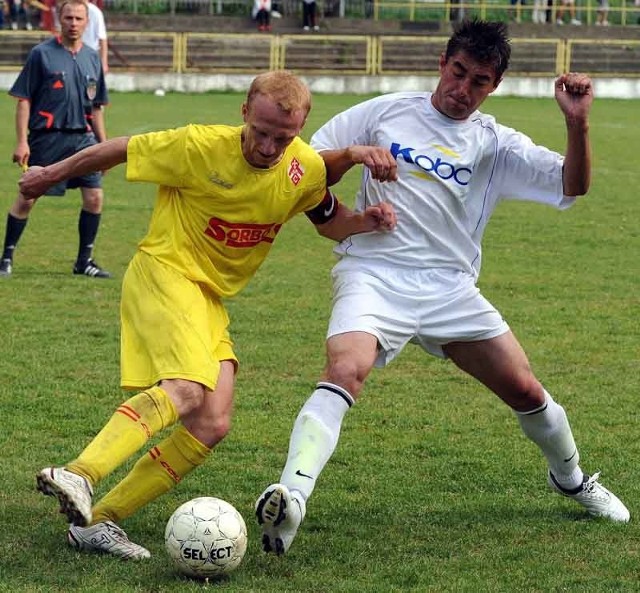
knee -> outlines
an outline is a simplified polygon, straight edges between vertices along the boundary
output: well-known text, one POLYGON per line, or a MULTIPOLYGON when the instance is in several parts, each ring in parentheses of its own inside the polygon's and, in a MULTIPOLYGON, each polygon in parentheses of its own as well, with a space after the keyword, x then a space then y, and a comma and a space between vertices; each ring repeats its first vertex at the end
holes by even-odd
POLYGON ((229 433, 231 429, 231 418, 230 414, 221 414, 211 419, 206 423, 210 426, 210 437, 214 445, 222 441, 229 433))
POLYGON ((35 200, 26 200, 20 195, 14 203, 10 210, 10 214, 15 217, 21 219, 27 218, 33 208, 35 204, 35 200))
POLYGON ((533 410, 543 405, 545 401, 545 394, 544 389, 540 383, 532 373, 528 372, 516 377, 513 382, 513 392, 514 398, 518 403, 515 408, 520 411, 528 411, 533 410))
POLYGON ((172 400, 181 419, 183 419, 202 407, 205 396, 205 386, 195 382, 179 379, 163 380, 160 385, 169 395, 172 400))
POLYGON ((185 416, 182 420, 184 426, 199 440, 208 447, 212 448, 222 441, 230 431, 231 427, 231 414, 226 412, 212 413, 208 406, 204 405, 185 416))
POLYGON ((91 188, 89 189, 85 189, 82 194, 83 202, 83 209, 90 213, 97 214, 101 213, 103 202, 103 193, 101 188, 91 188))
POLYGON ((356 361, 346 357, 337 357, 329 360, 325 368, 324 379, 329 382, 340 386, 347 390, 355 399, 363 387, 367 375, 367 371, 360 369, 356 361))

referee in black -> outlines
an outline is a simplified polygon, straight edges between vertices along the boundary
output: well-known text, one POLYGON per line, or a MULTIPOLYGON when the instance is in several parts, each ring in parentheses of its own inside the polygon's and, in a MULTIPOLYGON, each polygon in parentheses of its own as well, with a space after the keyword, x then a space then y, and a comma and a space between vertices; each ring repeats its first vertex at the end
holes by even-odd
MULTIPOLYGON (((82 43, 82 36, 88 22, 88 10, 86 0, 63 0, 58 6, 61 34, 39 44, 32 49, 22 70, 8 94, 18 98, 16 113, 17 144, 13 154, 13 161, 24 168, 31 165, 45 166, 61 160, 89 146, 107 140, 102 107, 109 101, 99 54, 82 43)), ((73 273, 95 278, 109 278, 110 274, 93 259, 92 253, 99 226, 103 202, 102 171, 69 180, 51 188, 45 195, 62 196, 67 189, 80 188, 82 197, 82 207, 78 221, 79 247, 73 273)), ((35 202, 19 194, 8 213, 4 244, 0 266, 0 276, 12 275, 14 253, 35 202)))

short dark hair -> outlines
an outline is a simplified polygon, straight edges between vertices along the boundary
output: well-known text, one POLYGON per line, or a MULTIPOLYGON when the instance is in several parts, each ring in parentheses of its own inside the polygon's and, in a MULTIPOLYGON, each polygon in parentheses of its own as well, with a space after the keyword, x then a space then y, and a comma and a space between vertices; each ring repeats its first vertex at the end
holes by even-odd
POLYGON ((479 63, 490 65, 494 68, 497 82, 508 68, 511 52, 511 47, 506 24, 501 22, 490 22, 475 18, 470 20, 465 20, 455 26, 453 34, 447 43, 445 57, 447 61, 457 53, 463 51, 479 63))

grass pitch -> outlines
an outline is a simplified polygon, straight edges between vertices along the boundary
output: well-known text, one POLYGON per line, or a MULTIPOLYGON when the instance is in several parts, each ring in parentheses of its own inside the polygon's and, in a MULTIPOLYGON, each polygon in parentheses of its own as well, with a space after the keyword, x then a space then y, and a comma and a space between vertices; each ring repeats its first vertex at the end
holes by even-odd
MULTIPOLYGON (((232 333, 241 362, 233 430, 207 463, 171 492, 123 523, 131 538, 152 550, 151 561, 135 564, 100 556, 77 554, 65 544, 65 524, 53 502, 35 492, 35 474, 42 466, 64 463, 80 451, 125 396, 118 388, 119 360, 118 316, 120 281, 128 261, 147 226, 155 192, 151 186, 125 183, 123 166, 109 172, 105 180, 106 202, 95 258, 116 276, 109 282, 71 276, 77 245, 78 192, 42 200, 35 208, 16 255, 14 277, 0 281, 0 445, 3 477, 0 492, 0 592, 187 592, 207 590, 246 592, 637 591, 639 543, 637 461, 640 451, 636 406, 639 382, 638 283, 640 244, 637 158, 640 151, 637 101, 595 100, 592 114, 594 176, 591 194, 566 213, 526 203, 506 203, 498 209, 485 237, 481 286, 485 295, 499 308, 523 344, 540 379, 568 412, 586 471, 603 470, 603 483, 618 493, 632 511, 632 522, 625 527, 587 518, 575 504, 546 490, 544 459, 521 432, 511 412, 490 393, 450 365, 409 346, 389 368, 372 373, 360 402, 348 413, 337 450, 308 505, 307 519, 288 557, 263 556, 252 514, 254 500, 266 485, 279 477, 294 416, 310 393, 322 367, 324 334, 331 303, 331 245, 301 216, 284 227, 267 262, 243 293, 229 303, 232 333), (163 549, 165 521, 180 503, 204 494, 231 501, 247 519, 249 550, 239 570, 224 581, 207 585, 177 576, 163 549)), ((106 117, 110 137, 189 123, 240 123, 241 94, 154 95, 113 93, 106 117)), ((553 100, 496 98, 485 103, 485 111, 554 149, 564 150, 564 123, 553 100)), ((5 131, 0 138, 0 219, 14 200, 19 169, 12 164, 14 100, 0 96, 0 115, 5 131)), ((363 98, 351 96, 317 96, 305 136, 335 112, 363 98)), ((349 204, 358 182, 352 174, 337 189, 349 204)), ((97 497, 123 476, 128 464, 98 485, 97 497)))

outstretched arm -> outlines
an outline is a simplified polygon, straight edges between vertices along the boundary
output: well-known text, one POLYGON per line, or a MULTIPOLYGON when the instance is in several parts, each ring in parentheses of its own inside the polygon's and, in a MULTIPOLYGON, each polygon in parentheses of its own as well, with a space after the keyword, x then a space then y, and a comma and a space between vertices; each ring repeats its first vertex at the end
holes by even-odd
POLYGON ((364 232, 379 231, 392 231, 396 225, 396 216, 394 208, 391 204, 383 202, 378 205, 367 207, 365 211, 360 213, 353 211, 342 204, 337 203, 337 211, 334 217, 326 223, 316 225, 316 229, 320 235, 337 241, 341 241, 351 235, 364 232))
POLYGON ((563 193, 568 196, 577 196, 584 195, 589 189, 591 178, 591 151, 589 137, 589 114, 593 99, 593 89, 591 80, 587 75, 576 73, 569 73, 559 76, 555 83, 555 98, 565 118, 567 133, 567 146, 563 170, 563 193))
POLYGON ((97 171, 105 171, 119 164, 126 162, 129 137, 118 137, 95 145, 82 150, 68 158, 46 167, 31 167, 22 176, 19 182, 20 193, 27 199, 35 199, 42 195, 48 188, 55 184, 68 179, 85 175, 97 171))
POLYGON ((339 182, 345 173, 357 164, 362 164, 370 170, 373 178, 381 182, 397 180, 397 163, 388 149, 376 146, 365 146, 355 145, 344 149, 328 150, 322 150, 320 154, 324 160, 327 171, 327 184, 331 186, 339 182))

